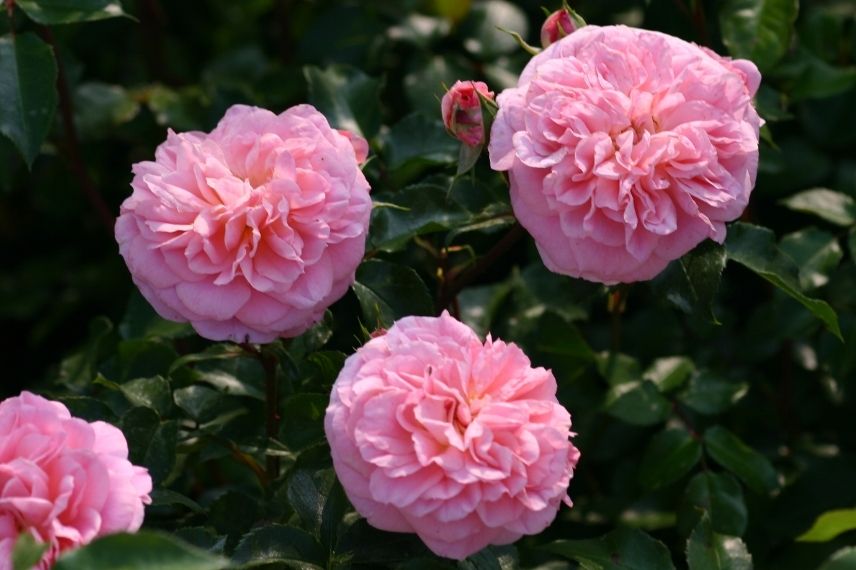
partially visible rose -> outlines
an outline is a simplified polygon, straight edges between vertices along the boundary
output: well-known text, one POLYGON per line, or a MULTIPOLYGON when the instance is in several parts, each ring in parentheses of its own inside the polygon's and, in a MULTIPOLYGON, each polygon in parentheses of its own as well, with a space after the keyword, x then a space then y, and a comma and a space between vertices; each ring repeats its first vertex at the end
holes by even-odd
POLYGON ((546 48, 575 31, 576 27, 569 11, 563 8, 552 13, 547 18, 542 26, 540 35, 542 46, 546 48))
POLYGON ((144 505, 149 504, 152 481, 146 469, 130 464, 127 445, 122 431, 102 421, 90 423, 72 416, 64 405, 24 391, 20 396, 7 399, 0 404, 0 532, 0 570, 11 570, 11 551, 20 535, 28 533, 38 541, 48 545, 48 550, 37 566, 39 570, 49 569, 60 553, 83 545, 102 535, 139 530, 144 518, 144 505))
POLYGON ((155 160, 134 164, 133 194, 123 203, 115 230, 120 252, 141 292, 164 319, 191 323, 199 334, 210 339, 261 343, 301 334, 321 318, 325 310, 348 290, 363 255, 371 210, 368 184, 359 167, 369 149, 363 138, 333 130, 323 116, 310 105, 297 105, 278 115, 260 108, 237 105, 230 108, 213 132, 170 133, 156 151, 155 160))
POLYGON ((441 108, 444 124, 451 135, 470 146, 478 146, 484 142, 484 123, 482 113, 480 95, 490 100, 494 100, 494 94, 485 83, 477 81, 457 81, 441 99, 441 108))
POLYGON ((492 168, 509 173, 511 200, 515 215, 534 238, 545 265, 552 271, 606 284, 649 280, 708 237, 722 244, 726 234, 726 223, 739 218, 748 203, 758 169, 759 129, 762 122, 751 101, 762 79, 755 65, 745 60, 730 60, 698 46, 661 33, 620 26, 585 26, 547 48, 527 64, 516 87, 504 90, 498 97, 499 111, 493 125, 489 150, 492 168))
POLYGON ((552 522, 562 502, 571 505, 566 491, 580 454, 571 441, 571 416, 556 398, 557 383, 551 371, 533 367, 518 346, 489 338, 483 343, 470 328, 445 313, 440 317, 406 317, 396 322, 385 334, 375 336, 348 358, 333 387, 325 419, 325 431, 330 444, 335 470, 353 506, 374 526, 386 531, 416 533, 434 553, 461 560, 490 544, 507 544, 545 529, 552 522))
POLYGON ((367 140, 349 130, 338 129, 337 132, 347 138, 352 144, 358 164, 362 164, 366 162, 369 152, 369 146, 367 140))

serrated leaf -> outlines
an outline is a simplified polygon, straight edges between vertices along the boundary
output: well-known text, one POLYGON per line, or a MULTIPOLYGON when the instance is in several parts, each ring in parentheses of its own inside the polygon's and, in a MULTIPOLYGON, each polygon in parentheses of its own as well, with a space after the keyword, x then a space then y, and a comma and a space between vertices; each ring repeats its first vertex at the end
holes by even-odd
POLYGON ((290 504, 308 529, 313 533, 326 548, 330 548, 335 545, 338 532, 338 528, 347 505, 345 495, 332 470, 311 471, 307 469, 299 469, 291 475, 288 482, 287 493, 290 504))
POLYGON ((361 264, 356 273, 356 280, 352 287, 360 303, 367 326, 389 328, 395 320, 408 315, 429 315, 433 313, 433 301, 424 283, 415 271, 409 267, 381 260, 369 260, 361 264))
POLYGON ((709 517, 714 531, 725 535, 742 536, 746 530, 748 519, 748 514, 741 486, 733 476, 727 473, 714 473, 708 471, 695 475, 688 484, 678 512, 677 523, 680 530, 686 535, 695 527, 704 513, 709 517))
POLYGON ((154 570, 220 570, 230 566, 227 560, 186 544, 171 536, 150 531, 141 531, 135 534, 116 534, 97 539, 85 547, 70 552, 59 559, 52 570, 154 570))
POLYGON ((753 570, 752 558, 744 542, 738 537, 723 535, 714 532, 709 519, 705 516, 701 520, 689 538, 687 545, 687 560, 690 570, 753 570))
POLYGON ((685 429, 681 428, 669 428, 654 436, 650 441, 643 455, 639 470, 639 480, 643 486, 649 489, 655 489, 672 483, 680 479, 690 471, 698 462, 702 454, 701 444, 685 429))
POLYGON ((792 210, 817 216, 831 223, 841 226, 851 226, 856 224, 856 201, 849 195, 823 188, 816 188, 797 193, 782 200, 782 204, 792 210))
POLYGON ((826 325, 827 329, 842 340, 837 313, 824 301, 808 297, 801 292, 798 281, 798 269, 794 264, 776 245, 774 232, 766 228, 739 222, 729 226, 726 248, 729 258, 745 266, 765 279, 802 304, 826 325))
POLYGON ((57 105, 56 79, 57 67, 52 48, 32 33, 23 33, 15 37, 9 36, 0 37, 0 129, 0 133, 12 140, 29 168, 39 153, 43 141, 49 133, 57 105))
POLYGON ((261 527, 252 530, 242 537, 232 556, 234 563, 252 566, 277 563, 292 566, 288 563, 301 564, 306 568, 315 568, 324 567, 326 558, 320 544, 310 535, 300 529, 284 525, 273 524, 261 527))
POLYGON ((123 10, 120 2, 116 0, 16 0, 16 4, 33 20, 44 25, 50 25, 69 24, 94 21, 118 17, 128 16, 123 10))
POLYGON ((807 542, 825 542, 833 539, 843 533, 856 529, 856 509, 841 509, 829 511, 824 513, 817 518, 810 529, 798 537, 796 541, 807 542))
POLYGON ((672 406, 667 399, 662 396, 652 382, 645 380, 620 384, 612 387, 607 395, 606 411, 611 415, 631 424, 640 425, 651 425, 665 421, 668 417, 672 406))
POLYGON ((711 240, 706 240, 676 262, 672 263, 663 274, 654 281, 654 285, 662 291, 668 301, 686 314, 717 324, 719 323, 713 311, 713 306, 727 259, 724 247, 711 240))
POLYGON ((429 117, 419 113, 414 113, 406 117, 391 127, 388 133, 383 136, 383 147, 385 156, 390 168, 394 170, 404 169, 405 167, 416 168, 433 165, 454 164, 458 158, 458 143, 454 138, 449 137, 443 124, 440 120, 429 117))
POLYGON ((544 545, 544 549, 578 562, 587 570, 650 570, 655 568, 659 570, 673 570, 674 568, 669 552, 665 545, 638 529, 618 528, 599 538, 583 540, 560 540, 544 545))
POLYGON ((309 100, 328 120, 333 127, 350 131, 369 139, 376 134, 380 126, 380 108, 377 103, 380 95, 381 81, 368 76, 358 69, 342 65, 337 65, 324 68, 310 67, 303 68, 309 91, 309 100))
POLYGON ((705 450, 719 464, 733 473, 752 489, 761 494, 771 493, 779 488, 778 474, 770 462, 762 455, 747 445, 737 436, 725 428, 718 426, 713 426, 704 433, 705 450))
POLYGON ((733 57, 751 59, 763 72, 771 67, 786 53, 798 11, 798 0, 728 0, 721 5, 719 17, 723 42, 733 57))
POLYGON ((708 371, 701 371, 691 377, 686 388, 679 396, 681 402, 697 412, 708 415, 716 414, 724 411, 742 398, 748 390, 748 386, 744 383, 731 382, 708 371))
POLYGON ((837 238, 831 234, 813 227, 809 227, 802 230, 788 234, 780 240, 780 248, 799 266, 799 280, 801 288, 808 290, 821 287, 829 281, 829 277, 843 257, 843 252, 837 238))
POLYGON ((678 388, 690 377, 695 370, 695 366, 693 362, 690 358, 682 356, 670 356, 656 359, 643 374, 643 378, 649 380, 654 383, 660 392, 668 392, 678 388))

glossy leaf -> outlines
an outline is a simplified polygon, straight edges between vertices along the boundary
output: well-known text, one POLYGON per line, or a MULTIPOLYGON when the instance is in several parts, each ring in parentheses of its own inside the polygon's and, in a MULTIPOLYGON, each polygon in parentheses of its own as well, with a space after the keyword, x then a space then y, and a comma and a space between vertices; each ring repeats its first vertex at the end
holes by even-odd
POLYGON ((799 266, 799 280, 801 287, 805 290, 818 288, 828 283, 830 274, 834 271, 843 257, 843 252, 837 238, 831 234, 811 227, 784 236, 780 243, 780 248, 799 266))
POLYGON ((660 542, 641 531, 635 529, 619 528, 599 538, 583 540, 560 540, 544 545, 544 549, 578 562, 587 570, 650 570, 654 568, 661 570, 675 570, 667 548, 660 542))
POLYGON ((798 279, 798 269, 788 257, 776 246, 774 236, 770 229, 739 222, 730 226, 726 244, 726 248, 729 258, 747 267, 801 303, 826 325, 828 330, 841 339, 841 333, 836 312, 824 301, 806 296, 800 289, 798 279))
POLYGON ((689 538, 687 545, 687 560, 690 570, 752 570, 753 566, 751 557, 744 542, 740 538, 714 533, 709 518, 703 517, 689 538))
POLYGON ((388 328, 396 319, 410 315, 427 315, 433 313, 433 302, 424 283, 415 271, 408 267, 381 260, 370 260, 363 263, 357 271, 356 280, 352 287, 359 300, 367 326, 388 328))
POLYGON ((37 564, 48 549, 50 545, 38 542, 29 532, 23 532, 18 537, 14 544, 11 554, 11 570, 31 570, 37 564))
POLYGON ((792 210, 814 215, 836 225, 843 226, 850 226, 856 224, 856 200, 849 195, 823 188, 817 188, 801 192, 782 200, 782 204, 792 210))
POLYGON ((785 53, 789 44, 798 10, 798 0, 728 0, 720 6, 720 24, 722 31, 722 38, 732 56, 753 60, 763 72, 772 67, 785 53))
POLYGON ((253 529, 242 537, 235 550, 232 557, 236 564, 258 566, 265 564, 284 564, 288 567, 315 568, 324 567, 326 557, 321 547, 311 535, 299 529, 284 525, 270 525, 253 529))
POLYGON ((856 509, 838 509, 823 513, 816 519, 811 528, 797 538, 798 541, 807 542, 825 542, 833 539, 843 533, 856 529, 856 509))
POLYGON ((705 450, 718 463, 733 473, 757 493, 770 493, 779 488, 778 474, 770 462, 762 455, 747 445, 737 436, 721 426, 713 426, 706 431, 704 435, 705 450))
POLYGON ((87 546, 64 555, 54 566, 54 570, 152 570, 156 568, 160 570, 221 570, 229 565, 228 561, 186 544, 168 535, 149 531, 142 531, 136 534, 116 534, 97 539, 87 546))
POLYGON ((682 428, 669 428, 652 437, 643 455, 639 470, 639 481, 645 488, 654 489, 670 484, 680 479, 690 471, 698 462, 702 454, 701 443, 686 430, 682 428))
POLYGON ((741 486, 735 478, 727 473, 708 472, 699 473, 692 478, 686 488, 678 513, 677 526, 686 536, 695 527, 703 514, 710 518, 713 531, 722 534, 736 536, 742 536, 747 529, 748 513, 741 486))
POLYGON ((856 569, 856 547, 846 547, 836 552, 825 562, 817 570, 852 570, 856 569))
POLYGON ((659 392, 653 382, 647 381, 625 383, 612 387, 607 396, 606 410, 609 414, 629 423, 639 425, 651 425, 665 421, 671 411, 671 404, 659 392))
POLYGON ((697 412, 709 415, 721 413, 740 400, 747 393, 748 387, 745 383, 732 382, 708 371, 701 371, 691 377, 685 389, 679 396, 680 401, 697 412))
POLYGON ((38 23, 45 25, 70 24, 108 19, 127 15, 123 10, 121 2, 117 0, 16 0, 16 4, 32 19, 38 23))
POLYGON ((26 33, 15 36, 0 36, 0 102, 0 132, 11 140, 23 157, 27 165, 31 166, 49 132, 57 106, 57 94, 55 86, 57 69, 52 48, 34 34, 26 33))
POLYGON ((713 306, 727 259, 724 247, 711 240, 706 240, 678 261, 671 264, 664 273, 653 282, 655 287, 662 292, 668 301, 686 314, 712 322, 719 323, 713 311, 713 306))
POLYGON ((309 89, 309 100, 328 120, 333 127, 350 131, 369 139, 376 134, 380 125, 380 113, 377 104, 381 82, 366 75, 357 69, 345 66, 332 66, 325 69, 314 67, 305 67, 304 73, 309 89))

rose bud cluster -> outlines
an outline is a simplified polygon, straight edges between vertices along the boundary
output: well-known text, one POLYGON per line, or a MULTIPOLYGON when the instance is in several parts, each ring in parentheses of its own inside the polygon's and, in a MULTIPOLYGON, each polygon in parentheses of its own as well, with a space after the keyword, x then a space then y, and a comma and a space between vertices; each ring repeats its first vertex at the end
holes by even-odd
POLYGON ((36 569, 47 570, 61 553, 88 543, 97 537, 112 533, 137 531, 143 522, 145 505, 151 503, 152 480, 146 469, 131 464, 128 460, 128 446, 120 429, 103 422, 90 423, 72 416, 64 405, 27 392, 0 402, 0 546, 0 570, 12 570, 11 553, 20 535, 28 534, 48 547, 36 569))
POLYGON ((458 81, 446 92, 441 101, 441 108, 444 125, 450 134, 465 144, 474 147, 483 144, 485 136, 480 96, 492 101, 494 100, 494 94, 485 83, 478 81, 458 81))
POLYGON ((396 532, 415 532, 434 553, 460 560, 489 545, 509 544, 524 535, 536 534, 551 524, 562 502, 571 504, 566 492, 580 454, 571 441, 571 416, 556 398, 557 383, 551 371, 533 367, 518 346, 489 338, 483 343, 470 328, 445 313, 439 317, 408 317, 398 320, 386 333, 371 339, 348 358, 333 388, 325 419, 325 431, 331 447, 335 470, 352 504, 376 528, 396 532))
POLYGON ((309 105, 297 105, 278 115, 260 108, 238 105, 231 108, 212 132, 169 133, 168 138, 156 151, 155 160, 134 165, 133 193, 123 204, 116 225, 116 239, 137 287, 163 318, 190 323, 200 335, 210 339, 261 343, 300 334, 321 318, 327 307, 342 296, 351 284, 364 252, 371 208, 368 184, 358 164, 365 160, 369 147, 362 137, 332 129, 323 115, 309 105))
POLYGON ((709 50, 665 34, 621 26, 584 26, 532 58, 522 73, 517 86, 503 91, 498 97, 499 110, 492 128, 489 152, 492 168, 508 172, 512 205, 517 219, 533 235, 545 265, 552 271, 607 284, 649 280, 708 237, 722 244, 728 222, 739 218, 746 206, 757 175, 760 119, 751 101, 762 78, 752 62, 723 58, 709 50))

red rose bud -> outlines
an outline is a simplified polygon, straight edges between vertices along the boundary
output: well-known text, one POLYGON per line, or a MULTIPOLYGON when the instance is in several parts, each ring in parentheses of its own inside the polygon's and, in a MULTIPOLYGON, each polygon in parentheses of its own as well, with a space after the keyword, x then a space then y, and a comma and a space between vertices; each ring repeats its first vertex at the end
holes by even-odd
POLYGON ((546 20, 542 26, 541 31, 541 43, 545 48, 563 38, 575 31, 576 27, 569 11, 565 9, 561 9, 552 13, 546 20))
POLYGON ((474 81, 457 81, 443 97, 441 103, 441 107, 444 124, 451 135, 470 146, 478 146, 484 142, 484 125, 481 107, 480 95, 491 100, 494 100, 494 93, 490 91, 485 83, 474 81))

